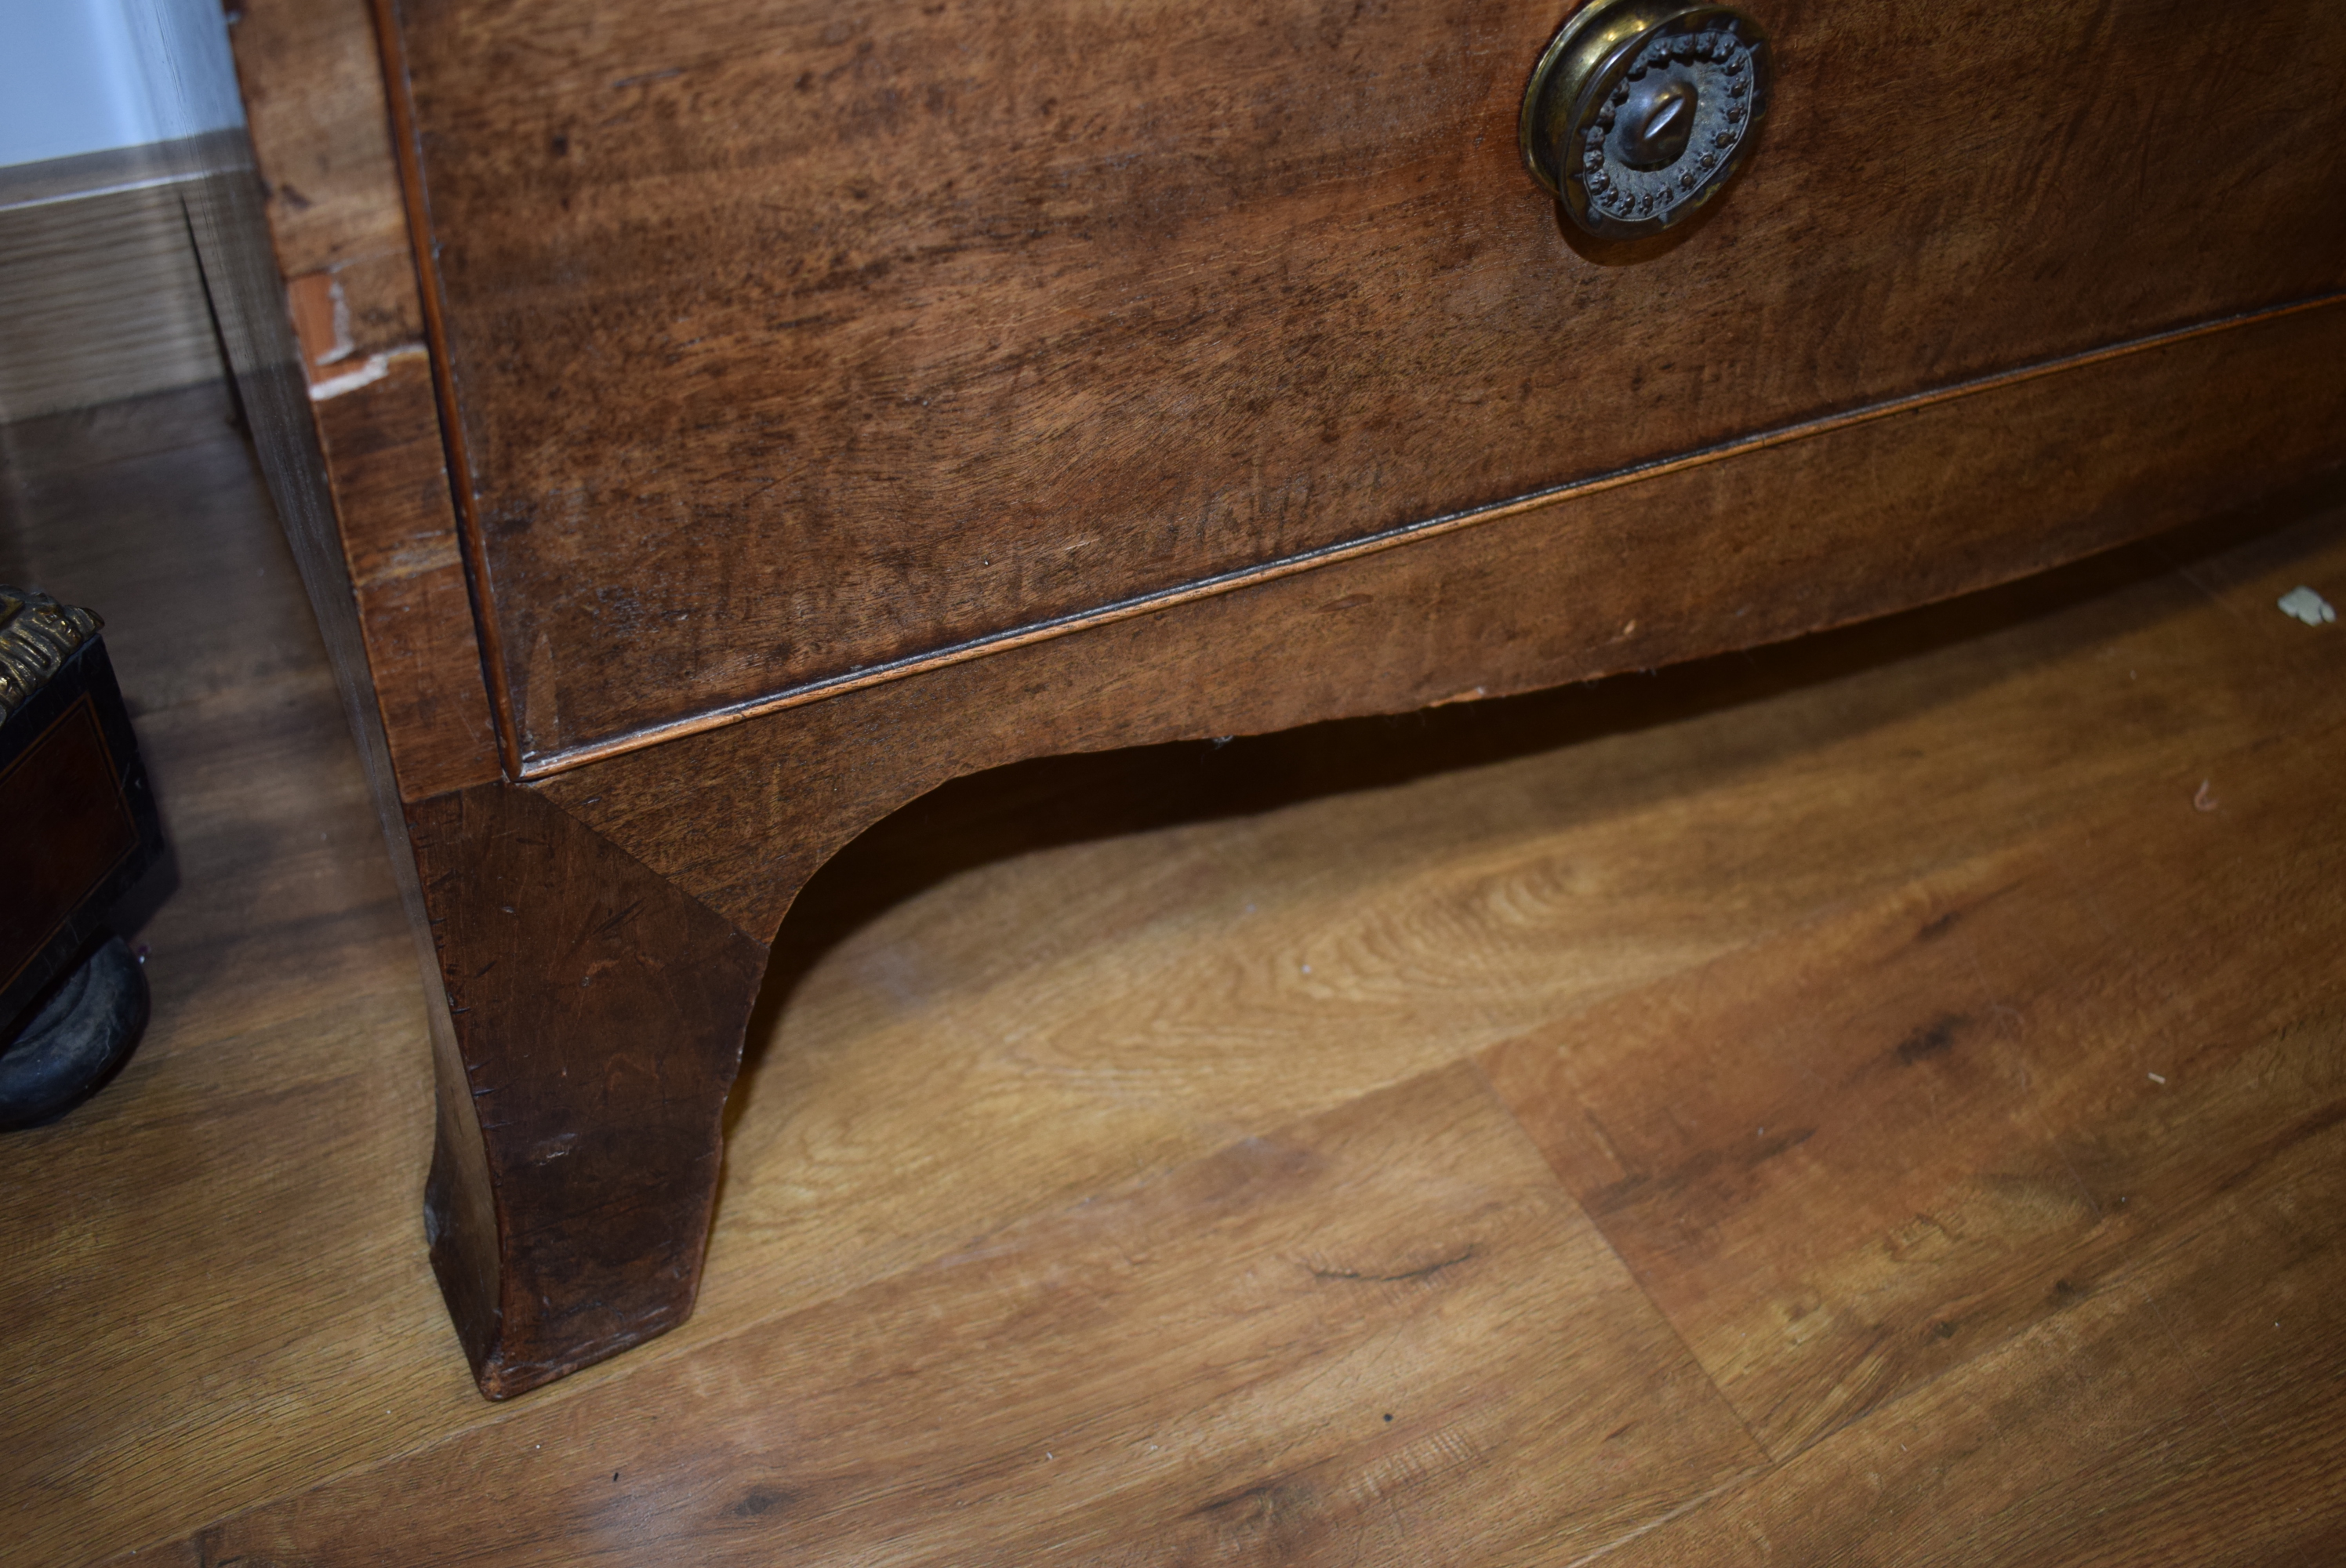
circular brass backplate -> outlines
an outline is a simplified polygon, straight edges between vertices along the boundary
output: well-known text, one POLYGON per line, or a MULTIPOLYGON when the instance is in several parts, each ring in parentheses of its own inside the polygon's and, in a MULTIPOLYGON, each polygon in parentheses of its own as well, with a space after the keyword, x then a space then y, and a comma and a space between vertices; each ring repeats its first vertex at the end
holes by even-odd
POLYGON ((1723 187, 1739 166, 1768 108, 1772 77, 1767 35, 1750 18, 1727 6, 1678 0, 1592 0, 1575 14, 1542 55, 1526 87, 1519 124, 1519 144, 1527 168, 1543 188, 1555 194, 1576 226, 1598 238, 1624 239, 1656 233, 1682 221, 1723 187))

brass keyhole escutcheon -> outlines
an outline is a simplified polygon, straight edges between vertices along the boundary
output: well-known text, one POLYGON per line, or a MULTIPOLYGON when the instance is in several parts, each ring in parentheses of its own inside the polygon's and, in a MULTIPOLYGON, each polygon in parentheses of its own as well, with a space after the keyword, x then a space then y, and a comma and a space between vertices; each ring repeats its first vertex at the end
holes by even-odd
POLYGON ((1588 0, 1543 52, 1525 92, 1518 138, 1526 167, 1579 229, 1601 239, 1624 239, 1656 233, 1682 221, 1723 188, 1740 166, 1770 99, 1772 74, 1767 35, 1748 16, 1727 6, 1680 0, 1588 0))

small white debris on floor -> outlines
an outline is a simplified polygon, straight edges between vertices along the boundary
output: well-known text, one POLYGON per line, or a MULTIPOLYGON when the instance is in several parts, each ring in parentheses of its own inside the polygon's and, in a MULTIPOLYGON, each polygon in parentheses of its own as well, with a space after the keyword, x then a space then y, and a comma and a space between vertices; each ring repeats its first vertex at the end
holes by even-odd
POLYGON ((2310 586, 2300 585, 2277 601, 2278 606, 2283 612, 2309 626, 2318 626, 2337 620, 2337 611, 2323 596, 2310 586))
POLYGON ((2167 1082, 2166 1076, 2155 1072, 2150 1072, 2147 1075, 2154 1084, 2164 1085, 2167 1082))

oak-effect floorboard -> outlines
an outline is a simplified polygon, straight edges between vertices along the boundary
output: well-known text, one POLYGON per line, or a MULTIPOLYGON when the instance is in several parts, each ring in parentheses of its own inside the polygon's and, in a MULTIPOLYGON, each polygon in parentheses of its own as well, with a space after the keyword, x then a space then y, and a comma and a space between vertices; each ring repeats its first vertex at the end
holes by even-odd
POLYGON ((2346 605, 2346 512, 2317 494, 1914 615, 1736 657, 1527 698, 1268 738, 1034 763, 945 787, 850 846, 785 922, 735 1102, 706 1292, 683 1329, 506 1408, 476 1399, 426 1266, 418 1209, 432 1113, 420 983, 338 702, 218 389, 9 429, 0 565, 106 613, 183 878, 146 931, 157 1022, 123 1077, 58 1126, 0 1139, 0 1302, 15 1329, 0 1379, 0 1562, 463 1563, 770 1560, 1024 1562, 2324 1562, 2338 1555, 2338 1104, 2346 627, 2305 627, 2273 607, 2299 582, 2346 605), (1592 1108, 1647 1137, 1686 1200, 1614 1193, 1564 1123, 1592 1108), (1726 1134, 1760 1104, 1819 1129, 1735 1185, 1726 1134), (1812 1288, 1814 1338, 1739 1349, 1790 1283, 1812 1288), (1902 1330, 1852 1354, 1850 1322, 1902 1330))

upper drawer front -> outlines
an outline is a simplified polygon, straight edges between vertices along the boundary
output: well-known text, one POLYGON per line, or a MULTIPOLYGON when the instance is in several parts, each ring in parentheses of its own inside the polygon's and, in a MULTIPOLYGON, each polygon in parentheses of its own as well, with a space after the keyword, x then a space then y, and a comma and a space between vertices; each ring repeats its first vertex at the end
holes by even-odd
POLYGON ((1692 224, 1621 254, 1583 247, 1519 166, 1514 126, 1527 72, 1564 12, 1522 0, 1168 0, 1148 6, 1069 0, 399 0, 439 290, 504 663, 528 754, 541 757, 856 668, 1718 442, 1732 435, 2217 314, 2336 289, 2345 272, 2346 8, 2328 0, 2219 6, 2198 0, 1749 0, 1776 43, 1775 105, 1746 172, 1692 224))

